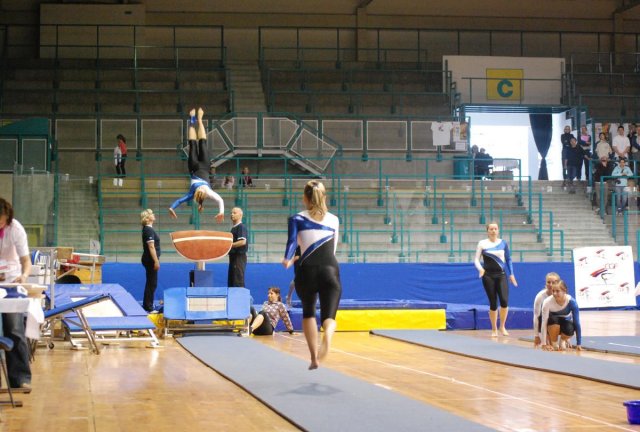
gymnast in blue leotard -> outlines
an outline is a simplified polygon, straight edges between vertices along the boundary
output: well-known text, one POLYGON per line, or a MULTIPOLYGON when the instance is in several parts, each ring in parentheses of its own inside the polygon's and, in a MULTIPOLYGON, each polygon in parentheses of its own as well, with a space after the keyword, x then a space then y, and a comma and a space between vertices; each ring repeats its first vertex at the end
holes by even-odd
POLYGON ((552 295, 546 298, 542 304, 541 331, 542 348, 545 350, 565 350, 571 347, 570 338, 575 334, 576 338, 576 350, 581 350, 581 329, 579 309, 576 301, 567 292, 567 287, 565 281, 561 280, 552 287, 552 295), (560 343, 557 342, 560 336, 560 343))
POLYGON ((170 217, 176 219, 177 215, 175 209, 184 203, 192 199, 198 203, 198 211, 202 211, 204 200, 208 198, 217 202, 219 207, 219 212, 216 216, 216 220, 219 224, 224 221, 224 203, 222 198, 215 192, 211 188, 208 180, 209 176, 210 162, 210 158, 204 125, 202 121, 203 115, 203 111, 200 107, 197 112, 197 123, 198 129, 196 133, 196 113, 195 109, 191 109, 190 116, 188 133, 189 145, 189 150, 188 167, 191 178, 190 187, 188 191, 185 195, 173 202, 169 209, 170 217))
POLYGON ((309 370, 316 369, 321 361, 328 353, 336 326, 335 320, 341 294, 341 286, 338 262, 335 257, 338 239, 339 219, 328 211, 326 204, 326 190, 321 182, 314 180, 307 183, 304 189, 303 202, 307 209, 289 218, 288 225, 288 238, 284 258, 282 262, 286 269, 294 263, 296 247, 301 247, 295 275, 295 289, 303 307, 303 331, 309 348, 311 360, 309 370), (318 330, 315 315, 315 307, 318 296, 320 301, 321 321, 324 332, 322 343, 318 348, 318 330))
POLYGON ((515 286, 517 286, 517 282, 513 273, 513 268, 509 248, 506 242, 502 239, 498 238, 499 230, 498 224, 494 222, 490 222, 486 227, 489 238, 479 241, 477 248, 474 263, 478 271, 488 298, 490 303, 489 315, 492 328, 492 337, 497 337, 498 299, 500 300, 500 329, 502 334, 506 336, 508 335, 505 325, 508 312, 508 285, 506 277, 507 271, 511 282, 515 286), (482 256, 482 263, 479 261, 482 256))

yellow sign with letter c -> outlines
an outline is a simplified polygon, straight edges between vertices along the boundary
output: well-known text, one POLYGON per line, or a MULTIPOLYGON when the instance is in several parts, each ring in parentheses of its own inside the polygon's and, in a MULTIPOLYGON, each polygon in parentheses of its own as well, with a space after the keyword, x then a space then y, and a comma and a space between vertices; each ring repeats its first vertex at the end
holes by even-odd
POLYGON ((486 69, 486 82, 487 100, 513 100, 520 101, 523 96, 523 83, 524 73, 523 69, 486 69))

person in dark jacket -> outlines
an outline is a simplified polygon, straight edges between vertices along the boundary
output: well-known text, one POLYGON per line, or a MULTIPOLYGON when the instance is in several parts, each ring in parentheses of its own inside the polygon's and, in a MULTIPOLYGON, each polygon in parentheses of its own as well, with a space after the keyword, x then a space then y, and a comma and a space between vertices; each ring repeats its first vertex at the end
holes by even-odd
POLYGON ((574 181, 579 175, 584 160, 589 158, 588 154, 584 151, 582 147, 578 146, 577 139, 573 136, 570 141, 570 146, 567 150, 566 155, 567 157, 566 162, 567 180, 569 188, 569 193, 575 194, 575 188, 574 181))

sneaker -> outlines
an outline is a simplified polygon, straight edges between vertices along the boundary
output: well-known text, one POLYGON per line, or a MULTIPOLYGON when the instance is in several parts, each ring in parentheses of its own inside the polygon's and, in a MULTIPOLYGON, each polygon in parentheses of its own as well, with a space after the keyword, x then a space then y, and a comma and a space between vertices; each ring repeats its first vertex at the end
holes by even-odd
POLYGON ((118 180, 119 179, 115 178, 113 180, 113 186, 118 186, 118 180))
POLYGON ((19 388, 27 390, 31 390, 32 387, 31 384, 32 383, 24 382, 19 386, 19 388))

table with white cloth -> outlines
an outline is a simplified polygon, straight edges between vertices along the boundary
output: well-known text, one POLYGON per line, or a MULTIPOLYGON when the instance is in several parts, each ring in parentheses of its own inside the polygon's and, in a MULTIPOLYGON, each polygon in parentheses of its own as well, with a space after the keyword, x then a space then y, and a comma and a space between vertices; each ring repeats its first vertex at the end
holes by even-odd
POLYGON ((44 313, 42 308, 41 299, 28 297, 26 298, 0 298, 0 313, 26 313, 26 319, 25 334, 28 339, 39 339, 40 335, 40 326, 44 321, 44 313))

